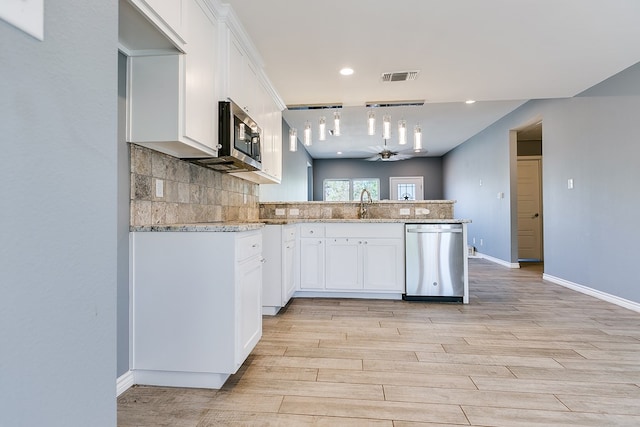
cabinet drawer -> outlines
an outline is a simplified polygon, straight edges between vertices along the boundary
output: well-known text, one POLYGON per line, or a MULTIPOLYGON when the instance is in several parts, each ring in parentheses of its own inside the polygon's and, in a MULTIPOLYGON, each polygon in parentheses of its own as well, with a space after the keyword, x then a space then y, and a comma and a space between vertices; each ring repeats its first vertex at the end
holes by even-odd
POLYGON ((325 233, 325 225, 320 225, 304 224, 300 226, 300 238, 315 237, 324 237, 325 233))
POLYGON ((253 233, 246 236, 238 237, 237 241, 236 250, 236 260, 241 261, 249 258, 255 256, 262 254, 262 233, 253 233))
POLYGON ((294 226, 290 226, 288 227, 284 227, 283 230, 283 241, 286 242, 294 241, 296 237, 296 227, 294 226))

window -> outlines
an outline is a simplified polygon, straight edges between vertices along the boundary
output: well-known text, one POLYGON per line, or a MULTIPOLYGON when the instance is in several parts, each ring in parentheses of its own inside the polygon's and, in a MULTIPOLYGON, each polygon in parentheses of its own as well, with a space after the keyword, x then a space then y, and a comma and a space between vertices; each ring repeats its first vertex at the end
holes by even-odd
POLYGON ((366 188, 369 192, 373 200, 380 200, 379 189, 379 179, 375 178, 355 178, 353 179, 325 179, 323 182, 323 201, 345 201, 354 200, 359 201, 362 190, 366 188))
POLYGON ((423 200, 423 177, 390 177, 390 196, 391 200, 423 200))

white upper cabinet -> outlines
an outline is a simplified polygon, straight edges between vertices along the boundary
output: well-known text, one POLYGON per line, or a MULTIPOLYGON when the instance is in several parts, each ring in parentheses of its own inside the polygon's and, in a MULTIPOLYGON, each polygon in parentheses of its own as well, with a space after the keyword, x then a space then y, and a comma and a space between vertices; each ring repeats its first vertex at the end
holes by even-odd
POLYGON ((226 57, 223 57, 221 63, 227 65, 224 71, 222 87, 223 98, 230 98, 246 112, 258 125, 261 129, 262 150, 261 155, 262 171, 233 173, 233 175, 261 184, 281 183, 282 173, 282 119, 281 108, 278 100, 262 73, 238 38, 233 33, 229 27, 223 37, 226 37, 226 57))
POLYGON ((176 157, 184 158, 217 156, 217 108, 216 65, 218 24, 199 0, 184 0, 182 4, 185 27, 184 35, 187 42, 184 53, 171 53, 159 55, 129 56, 129 118, 128 141, 154 149, 176 157))
POLYGON ((159 35, 180 51, 184 51, 185 41, 183 29, 189 28, 183 16, 184 12, 183 3, 187 0, 119 0, 119 7, 120 12, 119 21, 120 43, 132 50, 147 50, 162 47, 153 31, 159 35))

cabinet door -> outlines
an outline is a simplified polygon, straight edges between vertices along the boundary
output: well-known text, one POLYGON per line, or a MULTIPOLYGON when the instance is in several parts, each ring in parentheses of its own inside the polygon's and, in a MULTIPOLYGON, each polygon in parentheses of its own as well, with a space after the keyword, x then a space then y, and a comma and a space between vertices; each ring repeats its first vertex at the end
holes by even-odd
POLYGON ((184 132, 185 136, 204 145, 215 149, 217 144, 217 97, 215 83, 215 60, 217 53, 217 25, 212 22, 197 0, 185 0, 185 16, 189 25, 186 29, 187 35, 187 41, 185 61, 184 104, 184 132))
POLYGON ((324 253, 324 239, 310 238, 300 239, 300 289, 324 289, 324 272, 325 268, 324 253))
POLYGON ((283 285, 282 300, 281 305, 285 306, 295 291, 296 282, 295 281, 295 252, 296 246, 294 240, 289 242, 284 242, 283 251, 283 285))
POLYGON ((236 301, 236 357, 235 361, 237 369, 244 361, 261 337, 262 333, 262 265, 260 257, 253 257, 243 262, 237 264, 236 301))
POLYGON ((374 290, 404 291, 404 280, 403 271, 404 271, 403 258, 404 252, 402 239, 363 239, 363 246, 364 288, 374 290))
POLYGON ((181 34, 182 24, 182 14, 181 1, 169 0, 145 0, 158 15, 161 19, 165 21, 176 34, 181 34))
POLYGON ((356 290, 363 288, 362 275, 362 257, 361 253, 362 242, 356 239, 344 238, 334 238, 332 239, 326 239, 326 289, 356 290))

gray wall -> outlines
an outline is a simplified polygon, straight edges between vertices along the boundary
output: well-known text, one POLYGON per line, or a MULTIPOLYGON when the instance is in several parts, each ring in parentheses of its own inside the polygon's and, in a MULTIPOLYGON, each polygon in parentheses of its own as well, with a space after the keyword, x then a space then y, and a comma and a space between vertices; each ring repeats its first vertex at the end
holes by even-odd
POLYGON ((0 426, 114 426, 116 422, 116 221, 117 1, 80 2, 73 0, 45 1, 44 41, 38 41, 0 20, 0 134, 2 149, 0 160, 0 243, 0 426))
POLYGON ((443 199, 442 182, 442 159, 434 157, 408 159, 402 161, 380 162, 372 162, 360 159, 315 159, 313 179, 314 183, 313 200, 323 200, 323 179, 342 178, 380 178, 380 199, 389 199, 389 178, 396 176, 424 176, 424 198, 428 200, 443 199))
POLYGON ((129 371, 129 344, 130 340, 129 327, 129 223, 130 178, 129 147, 126 138, 126 74, 127 56, 118 53, 118 131, 117 154, 117 377, 129 371))
POLYGON ((306 164, 313 164, 313 161, 302 144, 298 140, 298 148, 296 152, 290 152, 288 137, 290 128, 287 122, 283 119, 282 124, 283 145, 282 150, 283 154, 282 163, 282 177, 281 184, 262 184, 259 189, 260 193, 259 198, 261 202, 280 201, 307 201, 308 169, 306 164))
POLYGON ((616 91, 607 92, 604 86, 593 90, 600 96, 582 96, 570 99, 531 101, 444 156, 444 197, 457 199, 456 216, 470 218, 469 239, 484 237, 484 247, 478 247, 479 251, 508 262, 517 262, 517 239, 514 208, 515 193, 513 160, 514 152, 509 139, 509 131, 540 118, 543 122, 543 184, 545 273, 566 280, 640 303, 640 289, 633 259, 640 239, 640 227, 635 225, 635 216, 640 210, 640 200, 634 185, 640 181, 640 169, 637 165, 640 149, 637 136, 640 132, 640 98, 637 94, 640 83, 640 67, 635 66, 622 73, 621 78, 629 87, 629 92, 622 91, 615 77, 604 83, 616 91), (568 178, 574 179, 575 189, 567 190, 568 178), (506 199, 498 200, 495 194, 500 191, 505 191, 506 199), (631 96, 604 96, 627 93, 631 96), (477 184, 483 178, 483 187, 477 184))

